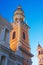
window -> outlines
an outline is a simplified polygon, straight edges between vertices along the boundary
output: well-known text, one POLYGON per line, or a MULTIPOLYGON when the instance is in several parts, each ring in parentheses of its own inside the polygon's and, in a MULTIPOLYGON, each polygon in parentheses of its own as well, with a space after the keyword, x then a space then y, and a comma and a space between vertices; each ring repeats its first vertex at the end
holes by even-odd
POLYGON ((39 53, 40 55, 40 50, 39 53))
POLYGON ((8 42, 9 36, 9 30, 7 28, 5 31, 4 41, 8 42))
POLYGON ((23 38, 25 41, 25 33, 23 31, 23 38))
POLYGON ((17 21, 17 17, 15 20, 17 21))
POLYGON ((39 51, 39 54, 43 54, 43 51, 39 51))
POLYGON ((7 57, 3 56, 1 58, 1 65, 5 65, 6 58, 7 57))
POLYGON ((13 32, 13 36, 12 39, 14 39, 16 34, 16 32, 13 32))

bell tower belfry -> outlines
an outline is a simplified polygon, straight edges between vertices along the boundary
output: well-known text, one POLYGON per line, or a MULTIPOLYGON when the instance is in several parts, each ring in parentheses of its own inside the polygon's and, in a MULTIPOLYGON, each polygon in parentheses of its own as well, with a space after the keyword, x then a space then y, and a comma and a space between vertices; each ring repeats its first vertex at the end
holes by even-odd
POLYGON ((20 50, 22 55, 23 56, 25 60, 22 65, 31 65, 32 61, 31 63, 31 57, 33 57, 33 56, 30 51, 30 50, 29 37, 28 32, 30 28, 24 21, 25 17, 24 15, 24 11, 22 10, 21 6, 17 6, 19 7, 15 10, 14 15, 13 17, 14 21, 12 24, 13 28, 13 30, 11 30, 10 35, 10 49, 15 52, 18 50, 20 50), (30 64, 25 64, 28 62, 30 62, 30 64), (27 61, 26 62, 26 60, 27 60, 27 61))
POLYGON ((28 35, 28 31, 29 27, 24 21, 24 13, 20 6, 19 6, 16 11, 15 10, 14 17, 13 18, 15 22, 12 23, 13 29, 10 34, 10 47, 14 52, 18 47, 18 45, 24 47, 24 49, 26 45, 28 47, 26 48, 29 52, 30 50, 29 42, 28 35), (20 43, 19 44, 19 42, 20 42, 20 43))

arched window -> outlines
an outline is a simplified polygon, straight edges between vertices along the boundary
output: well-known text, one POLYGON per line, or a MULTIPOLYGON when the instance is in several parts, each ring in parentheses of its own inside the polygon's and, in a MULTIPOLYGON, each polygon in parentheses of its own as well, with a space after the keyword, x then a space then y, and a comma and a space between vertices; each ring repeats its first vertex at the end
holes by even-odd
POLYGON ((7 29, 5 29, 4 41, 8 42, 9 40, 9 30, 7 29))
POLYGON ((40 50, 39 53, 40 55, 40 50))
POLYGON ((14 39, 16 35, 16 32, 14 30, 12 39, 14 39))
POLYGON ((17 21, 17 18, 14 19, 17 21))
POLYGON ((23 38, 25 41, 25 33, 23 31, 23 38))

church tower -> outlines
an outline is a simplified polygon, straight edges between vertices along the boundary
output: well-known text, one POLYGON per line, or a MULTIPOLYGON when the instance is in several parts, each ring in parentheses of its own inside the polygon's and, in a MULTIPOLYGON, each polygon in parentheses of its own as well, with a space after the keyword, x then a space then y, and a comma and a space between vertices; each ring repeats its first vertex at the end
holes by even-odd
POLYGON ((14 51, 15 51, 19 48, 17 47, 20 46, 25 49, 29 51, 30 51, 30 46, 28 38, 28 29, 30 29, 28 25, 24 22, 24 16, 25 18, 24 13, 20 6, 19 6, 15 12, 14 13, 14 18, 13 16, 14 22, 12 23, 13 29, 10 34, 10 48, 14 51))
POLYGON ((33 57, 33 55, 31 54, 29 41, 29 37, 28 32, 30 28, 24 21, 25 17, 24 15, 24 11, 22 10, 21 6, 17 6, 19 7, 15 10, 14 15, 13 17, 14 21, 12 24, 13 28, 13 30, 11 30, 10 35, 10 49, 16 53, 14 54, 17 54, 25 59, 23 60, 22 65, 31 65, 32 64, 31 57, 33 57))
POLYGON ((38 49, 37 47, 38 55, 38 65, 43 65, 43 49, 39 43, 38 45, 38 49))

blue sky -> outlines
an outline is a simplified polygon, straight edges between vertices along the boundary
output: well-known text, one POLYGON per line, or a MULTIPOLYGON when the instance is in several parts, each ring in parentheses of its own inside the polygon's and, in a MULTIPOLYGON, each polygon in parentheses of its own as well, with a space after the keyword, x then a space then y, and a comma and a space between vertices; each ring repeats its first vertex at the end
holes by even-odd
POLYGON ((33 59, 32 57, 33 63, 32 65, 38 65, 37 60, 37 49, 36 51, 38 43, 39 42, 42 46, 43 48, 43 0, 0 0, 0 15, 4 18, 6 19, 10 22, 12 22, 12 17, 13 19, 14 12, 18 5, 21 5, 23 10, 24 10, 25 17, 25 21, 31 28, 29 32, 29 36, 30 40, 31 51, 34 55, 33 59))

